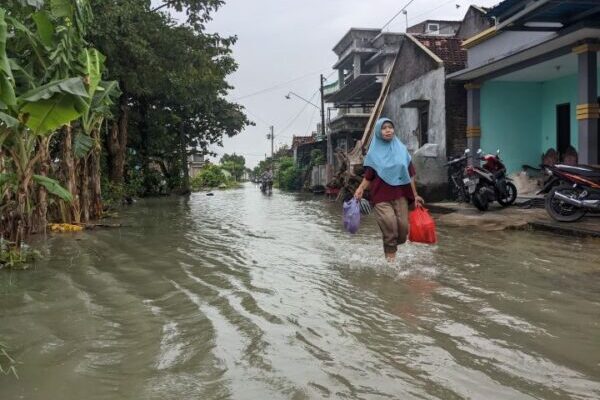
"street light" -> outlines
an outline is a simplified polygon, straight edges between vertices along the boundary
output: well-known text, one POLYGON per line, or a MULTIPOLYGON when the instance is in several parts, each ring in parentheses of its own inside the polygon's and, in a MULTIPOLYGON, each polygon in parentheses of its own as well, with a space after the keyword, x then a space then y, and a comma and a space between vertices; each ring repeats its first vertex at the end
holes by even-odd
POLYGON ((299 95, 293 92, 289 92, 286 96, 285 94, 285 98, 289 100, 289 98, 290 100, 292 95, 315 107, 319 110, 321 110, 321 108, 315 104, 299 95))

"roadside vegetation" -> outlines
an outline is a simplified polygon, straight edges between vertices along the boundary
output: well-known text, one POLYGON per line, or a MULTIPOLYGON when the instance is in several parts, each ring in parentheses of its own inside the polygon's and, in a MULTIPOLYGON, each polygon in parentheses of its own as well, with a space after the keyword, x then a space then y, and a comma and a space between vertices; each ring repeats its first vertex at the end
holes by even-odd
MULTIPOLYGON (((116 205, 131 197, 190 192, 187 158, 194 153, 209 154, 209 146, 221 144, 223 137, 237 135, 249 122, 241 106, 224 99, 230 87, 225 78, 237 68, 230 49, 237 39, 205 32, 205 24, 224 2, 220 0, 174 0, 157 6, 147 0, 4 0, 0 9, 0 266, 17 265, 29 259, 25 244, 32 234, 45 233, 49 222, 83 224, 102 218, 108 205, 116 205), (186 11, 187 20, 183 24, 171 18, 169 11, 186 11)), ((239 174, 234 164, 231 174, 239 174)))

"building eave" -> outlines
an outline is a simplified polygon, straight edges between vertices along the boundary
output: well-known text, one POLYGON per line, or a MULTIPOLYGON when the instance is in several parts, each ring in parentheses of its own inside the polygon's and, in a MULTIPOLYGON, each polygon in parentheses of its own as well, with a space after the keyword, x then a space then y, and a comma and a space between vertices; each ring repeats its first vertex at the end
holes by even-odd
POLYGON ((448 79, 456 81, 480 81, 489 79, 490 76, 494 76, 498 74, 502 71, 522 64, 534 59, 542 59, 545 55, 550 54, 554 56, 570 52, 573 47, 587 39, 597 40, 600 39, 600 24, 595 24, 598 26, 586 26, 577 29, 569 30, 563 33, 559 33, 536 44, 525 49, 518 50, 508 54, 497 60, 492 60, 487 63, 473 67, 464 69, 448 75, 448 79))
POLYGON ((497 35, 498 32, 495 26, 493 26, 475 35, 470 38, 463 41, 461 46, 467 49, 471 48, 497 35))

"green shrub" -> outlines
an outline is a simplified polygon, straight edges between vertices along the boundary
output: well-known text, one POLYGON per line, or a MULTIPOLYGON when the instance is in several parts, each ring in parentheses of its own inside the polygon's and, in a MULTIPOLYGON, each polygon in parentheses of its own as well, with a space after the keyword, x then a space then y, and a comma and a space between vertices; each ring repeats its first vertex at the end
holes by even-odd
POLYGON ((281 157, 279 165, 279 169, 276 178, 276 182, 279 188, 283 190, 290 191, 300 190, 302 185, 302 170, 296 167, 293 158, 289 157, 281 157))
POLYGON ((209 164, 202 168, 202 169, 196 176, 192 178, 191 183, 192 190, 197 191, 208 188, 213 188, 225 186, 227 187, 231 187, 235 184, 229 180, 223 172, 219 166, 213 164, 209 164))

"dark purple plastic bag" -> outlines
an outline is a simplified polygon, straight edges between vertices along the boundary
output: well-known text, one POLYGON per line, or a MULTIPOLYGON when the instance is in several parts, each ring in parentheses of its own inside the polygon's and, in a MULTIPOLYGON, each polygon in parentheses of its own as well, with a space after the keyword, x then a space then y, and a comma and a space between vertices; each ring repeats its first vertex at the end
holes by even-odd
POLYGON ((344 202, 343 207, 343 223, 346 230, 354 235, 358 231, 360 223, 360 207, 359 202, 353 197, 350 201, 344 202))

